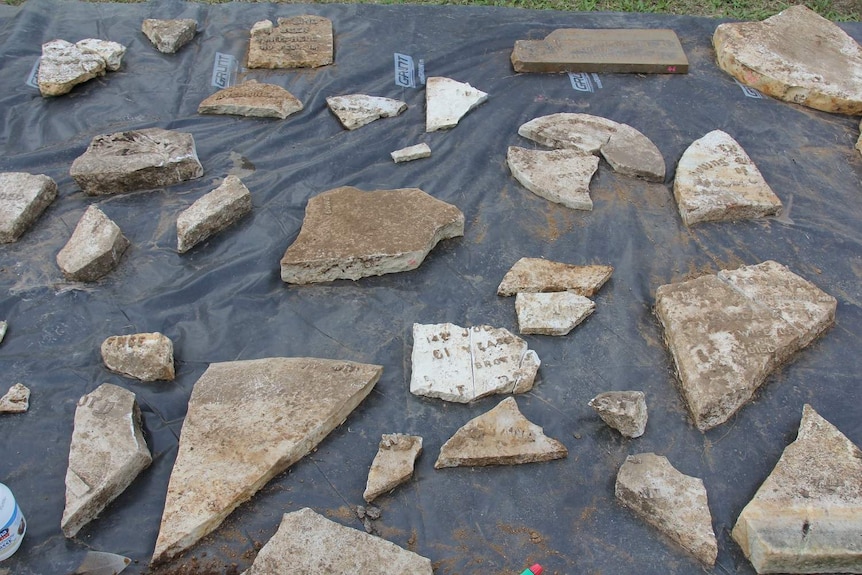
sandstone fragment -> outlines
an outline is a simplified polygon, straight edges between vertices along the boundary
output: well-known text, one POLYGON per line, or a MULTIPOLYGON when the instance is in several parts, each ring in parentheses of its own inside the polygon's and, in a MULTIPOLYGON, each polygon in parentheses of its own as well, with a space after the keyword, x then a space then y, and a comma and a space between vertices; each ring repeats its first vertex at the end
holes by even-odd
POLYGON ((173 357, 173 344, 169 337, 157 332, 108 337, 101 345, 101 355, 107 368, 119 374, 146 382, 165 380, 172 381, 175 376, 173 357))
POLYGON ((509 146, 507 156, 507 163, 514 177, 525 187, 537 195, 551 201, 573 209, 592 210, 593 204, 589 194, 589 184, 598 167, 598 157, 575 150, 563 150, 541 151, 509 146))
POLYGON ((415 461, 421 452, 423 442, 422 437, 399 434, 384 434, 381 439, 378 451, 371 465, 363 498, 369 503, 382 494, 390 491, 412 477, 415 461))
POLYGON ((219 187, 195 201, 191 206, 179 214, 177 221, 178 253, 185 253, 194 246, 235 223, 244 216, 251 212, 252 206, 251 193, 237 176, 229 175, 219 187))
POLYGON ((613 391, 601 393, 592 399, 588 405, 594 409, 606 424, 620 432, 623 436, 631 438, 639 437, 644 434, 648 416, 644 393, 639 391, 613 391))
POLYGON ((391 152, 391 156, 394 162, 397 163, 412 161, 418 159, 426 158, 431 156, 431 150, 427 143, 421 143, 416 145, 404 148, 391 152))
POLYGON ((588 298, 572 292, 552 292, 550 293, 519 293, 516 297, 515 306, 519 328, 519 333, 562 336, 567 334, 595 311, 596 304, 588 298))
POLYGON ((0 397, 0 413, 25 413, 29 408, 30 390, 22 384, 18 383, 9 388, 6 394, 0 397))
POLYGON ((426 83, 426 133, 455 127, 463 116, 473 109, 487 100, 488 94, 477 89, 466 83, 462 83, 445 77, 428 77, 426 83))
POLYGON ((605 265, 591 265, 581 266, 568 264, 537 258, 529 258, 525 257, 518 260, 506 274, 497 289, 497 294, 501 296, 510 296, 519 293, 529 293, 570 291, 586 297, 593 297, 611 276, 613 272, 613 267, 605 265))
POLYGON ((142 32, 160 52, 168 54, 176 53, 182 47, 192 40, 196 33, 197 23, 195 19, 145 19, 142 23, 142 32))
POLYGON ((43 44, 37 80, 42 97, 62 95, 69 92, 74 86, 99 76, 104 75, 106 71, 115 71, 120 67, 126 48, 115 42, 93 39, 85 39, 75 44, 59 39, 43 44))
POLYGON ((248 67, 272 69, 283 68, 315 68, 333 63, 334 43, 332 22, 328 18, 312 15, 302 15, 288 18, 278 18, 276 26, 269 20, 259 21, 251 27, 248 60, 248 67))
POLYGON ((328 107, 346 129, 351 130, 358 128, 381 118, 395 117, 407 109, 407 104, 402 101, 389 98, 370 96, 362 94, 352 94, 343 96, 327 97, 326 102, 328 107))
POLYGON ((66 279, 73 281, 89 282, 98 280, 117 266, 129 243, 117 225, 111 220, 96 205, 90 205, 79 221, 71 237, 55 258, 66 279))
POLYGON ((33 175, 28 173, 14 172, 0 173, 0 243, 9 243, 17 241, 21 235, 25 232, 57 197, 58 193, 57 186, 53 179, 45 175, 33 175))
POLYGON ((287 90, 277 85, 272 84, 260 83, 255 80, 248 80, 241 84, 226 88, 219 91, 203 100, 197 109, 199 114, 216 114, 237 115, 249 117, 270 117, 283 119, 303 109, 303 103, 287 90))

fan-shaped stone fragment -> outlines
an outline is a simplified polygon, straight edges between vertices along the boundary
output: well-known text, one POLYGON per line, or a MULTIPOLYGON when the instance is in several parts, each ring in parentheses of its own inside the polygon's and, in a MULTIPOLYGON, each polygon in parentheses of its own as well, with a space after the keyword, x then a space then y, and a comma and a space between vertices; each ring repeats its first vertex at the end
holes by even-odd
POLYGON ((555 150, 551 151, 531 150, 512 146, 508 148, 507 163, 514 177, 529 190, 543 198, 573 209, 592 210, 593 204, 589 194, 589 184, 598 167, 598 157, 575 150, 555 150))
POLYGON ((58 194, 57 186, 53 179, 45 175, 33 175, 28 173, 14 172, 0 173, 0 242, 5 243, 15 242, 36 220, 56 198, 58 194))
POLYGON ((161 380, 173 380, 175 376, 173 357, 173 342, 167 337, 160 333, 142 333, 119 336, 111 336, 104 340, 101 346, 101 355, 107 368, 117 373, 146 382, 161 380))
POLYGON ((758 573, 862 573, 862 451, 835 427, 816 413, 811 406, 805 404, 797 439, 786 448, 774 469, 739 516, 732 534, 758 573))
POLYGON ((520 334, 534 334, 562 336, 567 334, 578 325, 595 310, 596 305, 590 299, 572 292, 553 292, 549 293, 519 293, 516 297, 515 306, 520 334))
POLYGON ((594 409, 605 423, 627 437, 634 438, 642 436, 645 431, 648 416, 644 393, 639 391, 614 391, 601 393, 592 399, 588 405, 594 409))
POLYGON ((539 258, 525 258, 518 260, 506 274, 497 289, 497 294, 501 296, 510 296, 519 293, 528 293, 570 291, 586 297, 593 297, 611 276, 613 272, 613 267, 604 265, 592 265, 580 266, 551 261, 539 258))
POLYGON ((270 20, 259 21, 251 27, 248 60, 248 67, 272 69, 287 68, 315 68, 333 63, 334 45, 332 21, 327 18, 314 15, 302 15, 288 18, 278 18, 276 27, 270 20))
POLYGON ((129 243, 117 225, 95 206, 90 205, 79 221, 71 237, 55 258, 57 263, 66 278, 72 281, 90 282, 98 280, 117 266, 129 243))
POLYGON ((171 54, 176 53, 179 49, 192 40, 196 33, 197 23, 194 19, 145 19, 142 23, 142 31, 159 52, 171 54))
POLYGON ((229 175, 219 187, 195 201, 191 206, 179 214, 177 221, 178 253, 185 253, 194 246, 235 223, 250 212, 252 208, 251 193, 237 176, 229 175))
POLYGON ((417 159, 426 158, 431 156, 431 150, 427 143, 421 143, 416 145, 404 148, 391 152, 391 156, 394 162, 397 163, 412 161, 417 159))
POLYGON ((194 386, 181 434, 179 449, 169 483, 166 502, 153 559, 154 563, 170 559, 212 531, 239 505, 251 497, 272 478, 303 457, 344 420, 369 393, 381 375, 381 366, 334 360, 309 358, 267 358, 211 364, 194 386))
POLYGON ((250 117, 270 117, 283 119, 303 109, 303 103, 285 89, 273 84, 260 83, 255 80, 248 80, 242 84, 226 88, 215 93, 203 100, 199 106, 198 113, 203 114, 215 114, 238 115, 250 117))
POLYGON ((862 113, 862 46, 835 24, 803 5, 796 5, 760 22, 723 23, 716 28, 713 41, 719 66, 741 82, 773 97, 820 110, 854 115, 862 113))
POLYGON ((717 543, 712 524, 712 520, 708 505, 706 489, 701 479, 682 474, 670 464, 666 458, 652 453, 629 456, 621 467, 616 480, 615 493, 617 499, 642 519, 659 530, 705 564, 714 565, 717 555, 717 543))
POLYGON ((428 77, 426 83, 426 133, 455 127, 463 116, 473 109, 487 100, 488 94, 471 86, 445 77, 428 77))
POLYGON ((104 74, 107 66, 106 61, 98 54, 83 50, 71 43, 64 40, 53 40, 42 45, 42 53, 37 80, 42 97, 62 95, 69 92, 74 86, 104 74))
POLYGON ((358 128, 379 119, 397 116, 407 109, 407 104, 402 101, 389 98, 371 96, 360 94, 330 97, 326 98, 326 103, 330 110, 339 120, 346 129, 351 130, 358 128))
POLYGON ((363 497, 366 502, 370 502, 380 495, 390 491, 411 478, 413 473, 415 460, 422 451, 423 437, 399 434, 384 434, 379 444, 379 448, 370 468, 365 491, 363 497))
POLYGON ((105 383, 80 399, 76 410, 66 478, 66 503, 61 523, 61 527, 66 537, 72 537, 85 525, 94 519, 105 507, 125 490, 143 469, 149 466, 152 459, 141 431, 141 415, 133 393, 115 385, 105 383))
POLYGON ((0 397, 0 413, 25 413, 29 408, 30 390, 22 384, 18 383, 9 388, 6 394, 0 397))
POLYGON ((340 187, 317 195, 308 201, 302 227, 295 241, 286 251, 281 261, 281 278, 287 283, 304 284, 342 279, 358 279, 364 277, 411 270, 418 267, 438 241, 464 235, 464 214, 454 206, 436 199, 417 188, 365 192, 353 187, 340 187))

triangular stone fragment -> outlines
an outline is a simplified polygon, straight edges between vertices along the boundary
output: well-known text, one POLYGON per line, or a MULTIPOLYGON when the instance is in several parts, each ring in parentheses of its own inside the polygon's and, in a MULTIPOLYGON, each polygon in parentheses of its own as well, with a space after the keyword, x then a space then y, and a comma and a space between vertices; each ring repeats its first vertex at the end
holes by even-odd
POLYGON ((716 28, 713 41, 719 66, 741 82, 773 97, 820 110, 854 115, 862 114, 862 47, 838 26, 800 3, 760 22, 723 23, 716 28))
POLYGON ((58 191, 56 183, 48 176, 17 172, 0 173, 0 197, 2 201, 0 205, 0 243, 8 243, 15 242, 36 220, 57 197, 58 191))
POLYGON ((593 204, 589 194, 589 184, 598 167, 599 159, 595 156, 575 150, 564 150, 542 151, 509 146, 507 156, 507 163, 514 177, 525 187, 537 195, 551 201, 573 209, 592 210, 593 204))
POLYGON ((411 270, 421 265, 427 255, 439 241, 464 235, 464 215, 457 207, 434 198, 418 188, 411 188, 365 192, 353 187, 345 186, 321 193, 308 201, 302 226, 297 238, 287 249, 281 261, 281 276, 283 281, 294 284, 304 284, 342 279, 355 280, 364 277, 411 270))
POLYGON ((269 117, 283 119, 303 109, 303 103, 287 90, 277 85, 272 84, 260 83, 255 80, 248 80, 241 84, 226 88, 219 91, 203 100, 197 109, 199 114, 213 114, 236 115, 250 117, 269 117))
POLYGON ((105 383, 80 399, 76 410, 66 478, 66 503, 61 523, 61 527, 66 537, 72 537, 85 525, 95 518, 105 507, 125 490, 143 469, 150 465, 152 458, 141 431, 141 415, 133 393, 115 385, 105 383))
POLYGON ((384 434, 381 439, 378 450, 370 468, 365 491, 363 497, 366 502, 370 502, 380 495, 390 491, 412 477, 415 461, 422 450, 423 437, 400 434, 384 434))
POLYGON ((61 95, 69 92, 74 86, 119 68, 126 49, 123 45, 109 41, 93 39, 82 40, 75 44, 59 39, 43 44, 37 80, 41 95, 44 97, 61 95))
POLYGON ((582 296, 591 297, 603 286, 613 273, 613 267, 605 265, 591 265, 581 266, 568 264, 537 258, 524 258, 518 260, 506 274, 497 289, 497 294, 501 296, 510 296, 519 293, 525 293, 571 291, 582 296))
POLYGON ((519 333, 562 336, 567 334, 585 319, 592 314, 596 306, 592 300, 572 292, 552 292, 550 293, 519 293, 516 297, 515 306, 519 328, 519 333))
POLYGON ((269 20, 258 21, 251 27, 248 60, 248 67, 269 69, 288 68, 315 68, 333 63, 334 45, 332 21, 322 16, 310 15, 301 15, 288 18, 278 18, 276 26, 269 20))
POLYGON ((782 203, 766 182, 758 169, 742 147, 728 134, 720 130, 714 130, 691 144, 683 154, 678 164, 674 184, 674 194, 682 220, 688 226, 699 222, 750 219, 780 214, 782 203))
POLYGON ((658 287, 655 311, 665 330, 665 339, 674 361, 684 397, 697 427, 702 430, 708 430, 724 422, 748 401, 771 372, 832 325, 837 304, 834 298, 780 264, 768 260, 762 264, 700 277, 694 280, 658 287))
POLYGON ((567 457, 567 449, 562 443, 545 435, 542 428, 526 419, 521 413, 514 398, 506 398, 490 411, 471 420, 457 431, 441 448, 439 456, 434 465, 436 469, 464 466, 512 465, 548 461, 567 457))
POLYGON ((381 118, 387 118, 396 116, 407 110, 407 104, 402 101, 389 98, 370 96, 362 94, 329 97, 325 99, 330 110, 339 120, 346 129, 351 130, 358 128, 381 118))
POLYGON ((0 397, 0 413, 25 413, 29 408, 30 389, 22 384, 18 383, 9 388, 6 394, 0 397))
POLYGON ((382 373, 381 366, 334 360, 309 358, 267 358, 211 364, 194 386, 181 433, 179 449, 170 480, 160 530, 153 557, 154 563, 170 559, 212 531, 238 506, 251 497, 272 478, 303 457, 347 417, 370 392, 382 373))
POLYGON ((188 208, 179 214, 177 220, 177 249, 179 253, 185 253, 199 243, 237 222, 252 210, 252 201, 250 192, 237 176, 228 175, 219 187, 198 199, 188 208))
POLYGON ((639 437, 644 434, 648 416, 645 394, 639 391, 612 391, 601 393, 594 398, 587 404, 594 409, 606 424, 620 432, 623 436, 631 438, 639 437))
POLYGON ((107 337, 101 345, 101 355, 107 368, 117 373, 146 382, 162 380, 172 381, 175 376, 173 350, 173 343, 168 337, 160 333, 156 332, 107 337))
POLYGON ((379 573, 390 575, 433 575, 432 566, 430 560, 385 540, 336 523, 306 507, 295 512, 284 514, 278 530, 258 554, 252 566, 241 575, 285 575, 289 573, 301 573, 305 575, 353 575, 379 573))
POLYGON ((145 19, 142 23, 142 31, 160 53, 175 53, 192 39, 196 33, 197 23, 194 19, 170 19, 166 20, 154 19, 145 19))
POLYGON ((66 278, 72 281, 92 282, 99 279, 116 267, 130 243, 117 225, 95 206, 91 205, 81 217, 71 237, 55 258, 57 263, 66 278))
POLYGON ((705 564, 714 565, 717 555, 717 544, 707 500, 707 492, 701 479, 685 475, 673 467, 665 457, 650 453, 628 456, 617 476, 615 487, 616 498, 642 519, 659 530, 705 564))
POLYGON ((428 77, 426 83, 426 133, 455 127, 463 116, 473 109, 487 100, 488 94, 471 86, 445 77, 428 77))
POLYGON ((862 573, 862 451, 835 427, 823 418, 809 405, 805 405, 797 439, 787 447, 773 470, 741 513, 731 533, 758 573, 862 573))

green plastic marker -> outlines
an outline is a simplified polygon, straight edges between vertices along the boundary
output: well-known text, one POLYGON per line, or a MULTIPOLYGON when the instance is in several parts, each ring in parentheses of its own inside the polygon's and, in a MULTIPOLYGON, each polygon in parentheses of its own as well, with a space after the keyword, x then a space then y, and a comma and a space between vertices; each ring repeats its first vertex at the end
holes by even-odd
POLYGON ((520 575, 542 575, 543 569, 540 564, 535 564, 523 571, 520 575))

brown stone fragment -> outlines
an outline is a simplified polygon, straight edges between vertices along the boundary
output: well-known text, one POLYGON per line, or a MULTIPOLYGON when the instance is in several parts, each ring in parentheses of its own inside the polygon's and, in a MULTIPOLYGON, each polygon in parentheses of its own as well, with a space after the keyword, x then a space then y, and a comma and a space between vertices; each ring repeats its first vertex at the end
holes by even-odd
POLYGON ((252 211, 252 201, 250 192, 237 176, 229 175, 218 188, 198 199, 188 208, 179 214, 177 222, 178 253, 185 253, 194 246, 235 223, 252 211))
POLYGON ((264 68, 269 69, 318 67, 333 63, 334 44, 332 22, 328 18, 312 15, 302 15, 288 18, 278 18, 277 25, 268 20, 259 21, 251 28, 248 61, 248 68, 264 68))
POLYGON ((91 205, 81 217, 71 237, 55 258, 57 263, 66 278, 72 281, 90 282, 98 280, 118 265, 123 254, 129 246, 129 242, 116 224, 105 215, 98 207, 91 205))
POLYGON ((226 88, 215 93, 203 100, 199 106, 198 113, 203 114, 215 114, 238 115, 249 117, 271 117, 283 119, 303 109, 303 103, 285 89, 273 84, 260 83, 255 80, 248 80, 242 84, 226 88))
POLYGON ((370 468, 365 491, 362 497, 369 503, 382 494, 388 492, 411 478, 414 470, 414 462, 421 452, 423 442, 422 437, 399 434, 384 434, 379 444, 379 448, 370 468))
POLYGON ((17 172, 0 173, 0 243, 8 243, 15 242, 35 221, 53 201, 57 198, 58 192, 56 183, 48 176, 17 172))
POLYGON ((175 376, 172 340, 160 333, 156 332, 109 337, 101 344, 101 355, 107 368, 117 373, 146 382, 161 380, 173 380, 175 376))
POLYGON ((638 391, 612 391, 599 394, 587 404, 594 409, 605 423, 618 431, 625 437, 636 438, 644 434, 648 418, 647 406, 645 400, 645 393, 638 391))
POLYGON ((518 260, 506 274, 497 289, 497 294, 501 296, 510 296, 520 293, 571 291, 586 297, 593 297, 613 274, 613 267, 604 265, 592 265, 580 266, 551 261, 540 258, 525 258, 518 260))

